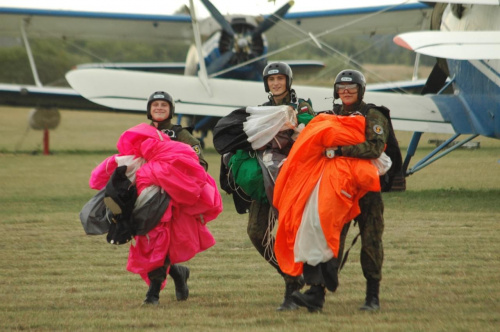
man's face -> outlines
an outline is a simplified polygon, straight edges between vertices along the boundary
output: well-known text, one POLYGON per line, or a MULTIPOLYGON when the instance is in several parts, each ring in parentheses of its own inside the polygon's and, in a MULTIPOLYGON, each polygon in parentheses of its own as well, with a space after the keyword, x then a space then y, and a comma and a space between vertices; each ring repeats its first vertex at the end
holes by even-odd
POLYGON ((165 120, 169 117, 170 113, 170 103, 164 100, 156 100, 151 103, 151 116, 154 122, 160 122, 165 120))
POLYGON ((275 74, 277 75, 272 75, 267 78, 267 82, 271 93, 276 96, 279 95, 283 94, 286 90, 286 86, 287 80, 286 76, 282 74, 275 74))
POLYGON ((359 88, 357 84, 349 83, 351 84, 345 83, 338 83, 340 84, 336 84, 335 88, 336 88, 341 100, 344 105, 350 105, 356 103, 358 100, 358 96, 359 88))

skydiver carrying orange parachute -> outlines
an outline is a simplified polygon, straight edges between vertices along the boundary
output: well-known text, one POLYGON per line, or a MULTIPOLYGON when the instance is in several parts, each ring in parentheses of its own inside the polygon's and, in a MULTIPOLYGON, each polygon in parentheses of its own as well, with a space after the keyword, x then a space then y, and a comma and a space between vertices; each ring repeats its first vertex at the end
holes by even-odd
MULTIPOLYGON (((339 247, 343 246, 344 237, 341 242, 341 233, 345 225, 345 233, 351 220, 357 220, 373 210, 378 212, 372 220, 366 216, 363 221, 363 230, 360 223, 364 251, 367 240, 363 240, 363 235, 368 236, 381 245, 381 234, 375 235, 365 229, 364 225, 379 224, 383 230, 383 205, 380 194, 381 188, 380 178, 391 166, 391 159, 383 152, 389 139, 394 137, 390 118, 376 106, 362 102, 365 83, 364 76, 357 71, 345 70, 336 77, 334 97, 342 99, 343 105, 334 110, 331 114, 319 114, 302 130, 281 169, 275 184, 273 204, 279 213, 278 226, 275 245, 275 255, 282 272, 295 276, 303 273, 306 283, 312 287, 304 293, 294 292, 291 297, 297 305, 307 307, 310 312, 322 310, 325 297, 325 288, 333 292, 338 286, 337 274, 339 266, 339 247), (368 204, 369 211, 364 211, 360 206, 360 200, 373 202, 373 206, 368 204)), ((372 287, 372 277, 364 272, 367 279, 367 296, 365 305, 361 308, 368 307, 372 310, 378 310, 378 286, 380 279, 376 279, 376 287, 372 287)), ((381 258, 378 269, 380 276, 381 258)), ((362 252, 362 266, 365 271, 362 252)))

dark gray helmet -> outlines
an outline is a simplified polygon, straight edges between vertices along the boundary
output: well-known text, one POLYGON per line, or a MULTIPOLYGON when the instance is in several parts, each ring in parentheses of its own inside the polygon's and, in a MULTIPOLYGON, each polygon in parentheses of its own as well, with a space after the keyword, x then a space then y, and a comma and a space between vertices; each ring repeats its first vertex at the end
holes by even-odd
POLYGON ((270 91, 267 79, 269 76, 279 74, 285 75, 287 79, 286 88, 287 91, 290 91, 293 79, 293 74, 291 69, 289 65, 285 63, 281 62, 272 62, 267 65, 264 69, 263 74, 263 79, 265 87, 265 91, 268 92, 270 91))
POLYGON ((353 83, 358 84, 359 88, 358 95, 358 99, 361 101, 364 95, 366 87, 366 80, 363 74, 356 70, 348 69, 340 72, 336 77, 334 85, 334 99, 338 99, 339 95, 335 86, 339 83, 353 83))
POLYGON ((157 100, 163 100, 167 101, 170 105, 170 114, 168 118, 166 119, 171 119, 175 111, 175 103, 173 100, 172 96, 166 92, 162 91, 156 91, 149 97, 147 105, 147 118, 151 120, 152 120, 151 111, 151 103, 157 100))

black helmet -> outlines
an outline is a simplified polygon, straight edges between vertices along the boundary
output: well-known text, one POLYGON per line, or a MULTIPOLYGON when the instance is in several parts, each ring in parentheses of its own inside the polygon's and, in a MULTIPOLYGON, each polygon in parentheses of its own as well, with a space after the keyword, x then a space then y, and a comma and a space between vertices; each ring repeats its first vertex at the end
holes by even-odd
POLYGON ((151 120, 152 120, 151 112, 150 111, 152 102, 158 100, 163 100, 167 101, 170 105, 170 113, 168 118, 166 120, 171 119, 175 111, 175 103, 173 100, 172 96, 166 92, 162 91, 156 91, 149 97, 147 105, 147 118, 151 120))
POLYGON ((358 99, 362 101, 366 87, 366 80, 363 74, 356 70, 348 69, 340 72, 336 77, 334 85, 334 99, 338 99, 339 95, 335 86, 339 83, 354 83, 358 84, 359 88, 358 95, 358 99))
POLYGON ((286 91, 290 91, 293 79, 293 74, 291 69, 289 65, 285 63, 281 62, 272 62, 267 65, 264 69, 263 74, 263 79, 265 87, 265 91, 268 92, 270 91, 267 80, 268 77, 272 75, 281 74, 286 76, 287 80, 286 91))

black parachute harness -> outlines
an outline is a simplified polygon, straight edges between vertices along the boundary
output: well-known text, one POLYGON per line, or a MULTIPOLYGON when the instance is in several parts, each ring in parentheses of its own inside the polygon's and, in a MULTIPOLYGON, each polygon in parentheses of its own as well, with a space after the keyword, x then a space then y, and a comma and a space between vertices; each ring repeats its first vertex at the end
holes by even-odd
POLYGON ((174 140, 176 140, 177 136, 176 137, 176 132, 174 130, 168 129, 162 129, 161 131, 165 134, 170 138, 174 140))
POLYGON ((170 139, 177 141, 178 139, 178 134, 184 129, 188 129, 183 127, 179 125, 173 125, 171 129, 160 129, 160 131, 167 135, 170 139))

